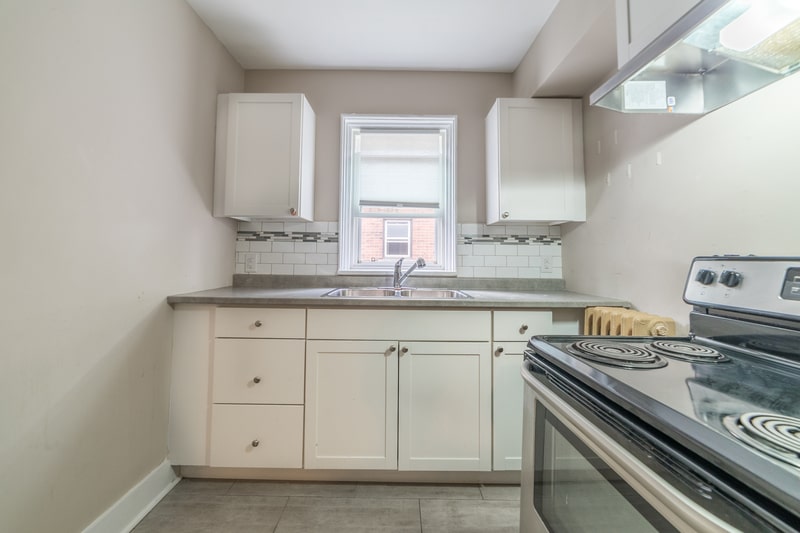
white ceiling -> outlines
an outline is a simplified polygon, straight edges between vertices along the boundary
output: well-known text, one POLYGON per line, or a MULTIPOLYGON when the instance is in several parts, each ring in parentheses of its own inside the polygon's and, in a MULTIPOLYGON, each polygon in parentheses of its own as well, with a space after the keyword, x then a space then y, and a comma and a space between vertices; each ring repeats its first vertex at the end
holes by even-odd
POLYGON ((370 69, 511 72, 515 70, 559 0, 186 0, 245 69, 370 69))

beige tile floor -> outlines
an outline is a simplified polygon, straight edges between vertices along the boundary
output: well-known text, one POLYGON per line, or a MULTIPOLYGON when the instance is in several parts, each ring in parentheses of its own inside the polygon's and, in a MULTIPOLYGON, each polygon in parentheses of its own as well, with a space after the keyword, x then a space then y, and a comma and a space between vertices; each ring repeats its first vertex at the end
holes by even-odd
POLYGON ((134 529, 134 533, 286 532, 365 533, 369 532, 468 533, 517 533, 519 529, 519 486, 377 484, 363 483, 312 483, 183 479, 134 529))

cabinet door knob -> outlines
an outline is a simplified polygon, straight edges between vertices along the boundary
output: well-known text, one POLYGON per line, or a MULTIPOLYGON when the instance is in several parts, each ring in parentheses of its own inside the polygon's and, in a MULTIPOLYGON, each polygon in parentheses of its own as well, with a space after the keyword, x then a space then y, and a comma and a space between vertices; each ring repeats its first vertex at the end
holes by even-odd
POLYGON ((405 347, 405 346, 401 348, 401 353, 405 354, 406 353, 408 352, 408 347, 405 347))
POLYGON ((256 328, 257 327, 261 327, 263 325, 261 320, 256 320, 254 324, 256 328))
POLYGON ((495 351, 496 356, 500 356, 504 351, 504 348, 502 347, 497 347, 495 351))
POLYGON ((258 439, 254 439, 251 443, 252 447, 258 447, 260 443, 258 439))
POLYGON ((502 218, 506 219, 509 218, 510 214, 508 211, 506 211, 502 213, 502 218))
POLYGON ((523 333, 527 331, 528 329, 528 325, 526 324, 522 324, 520 328, 520 332, 523 333))
POLYGON ((295 216, 297 215, 297 210, 294 208, 290 208, 289 213, 290 211, 290 215, 295 216))
POLYGON ((261 378, 258 376, 257 376, 253 378, 253 382, 257 384, 261 382, 261 378))
POLYGON ((393 353, 394 352, 397 350, 396 346, 390 346, 388 350, 388 351, 393 353))

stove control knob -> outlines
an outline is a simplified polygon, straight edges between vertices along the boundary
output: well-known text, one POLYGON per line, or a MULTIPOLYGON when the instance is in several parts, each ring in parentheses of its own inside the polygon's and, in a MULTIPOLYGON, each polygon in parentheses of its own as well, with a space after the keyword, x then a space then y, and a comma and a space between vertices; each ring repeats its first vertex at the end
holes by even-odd
POLYGON ((733 271, 726 271, 721 272, 720 278, 720 282, 727 287, 732 288, 738 286, 741 282, 742 277, 740 273, 733 271))
POLYGON ((695 280, 704 285, 710 285, 715 281, 716 275, 714 271, 706 269, 702 269, 698 271, 695 280))

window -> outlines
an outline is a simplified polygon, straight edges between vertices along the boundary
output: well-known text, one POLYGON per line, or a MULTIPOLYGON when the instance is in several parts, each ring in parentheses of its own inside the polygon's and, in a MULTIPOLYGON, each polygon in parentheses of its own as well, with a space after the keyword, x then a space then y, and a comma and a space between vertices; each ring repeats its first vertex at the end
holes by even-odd
POLYGON ((342 115, 342 130, 339 272, 389 274, 398 258, 424 258, 427 265, 423 273, 455 274, 455 117, 342 115))
POLYGON ((411 220, 385 220, 383 240, 384 246, 384 257, 408 257, 413 255, 411 252, 411 220))

